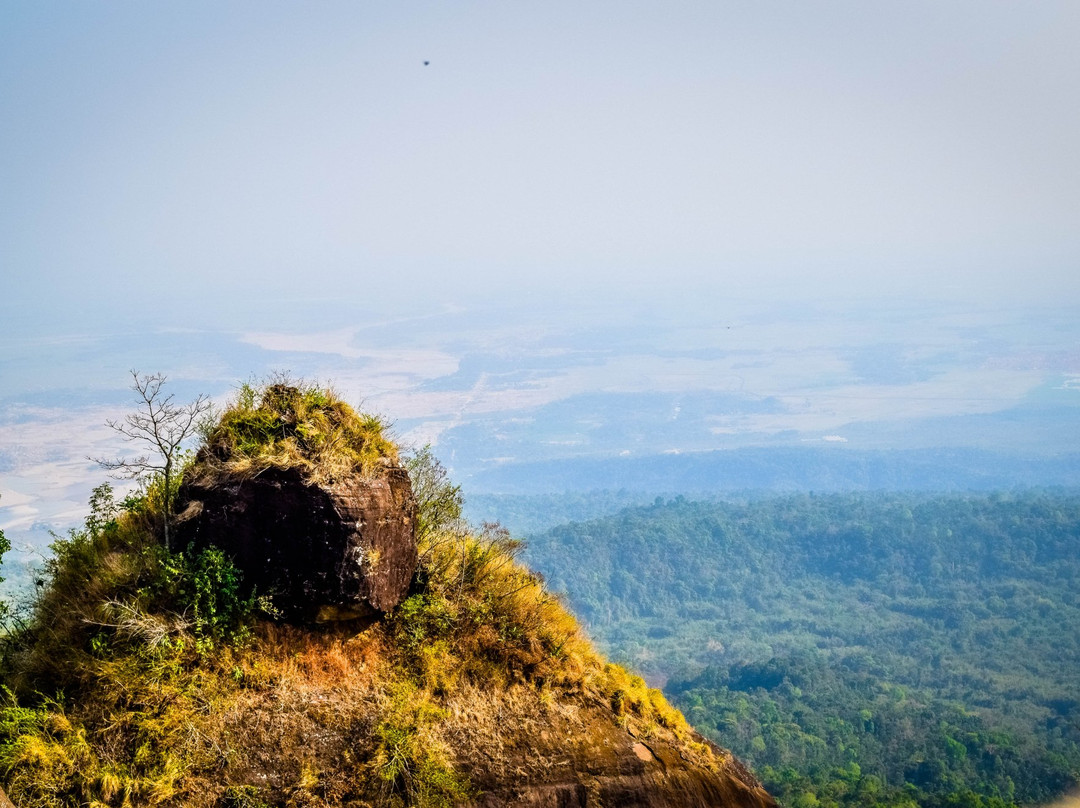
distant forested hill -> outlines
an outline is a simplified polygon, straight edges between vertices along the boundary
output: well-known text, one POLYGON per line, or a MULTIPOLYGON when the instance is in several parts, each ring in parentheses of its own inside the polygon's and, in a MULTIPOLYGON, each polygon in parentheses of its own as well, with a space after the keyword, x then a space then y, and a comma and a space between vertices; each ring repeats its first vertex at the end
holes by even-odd
POLYGON ((927 805, 1033 804, 1059 795, 1080 777, 1080 495, 1043 491, 992 495, 869 494, 799 495, 744 502, 658 501, 595 521, 567 524, 529 538, 528 561, 562 592, 608 651, 660 682, 697 727, 745 756, 787 804, 800 807, 916 803, 927 805))
MULTIPOLYGON (((609 490, 706 495, 722 492, 768 491, 778 494, 812 490, 820 492, 873 491, 985 492, 1051 485, 1080 486, 1080 453, 1066 453, 1050 456, 1027 455, 1016 452, 954 447, 943 447, 897 450, 859 450, 840 445, 823 446, 768 446, 692 452, 617 456, 579 456, 529 462, 473 464, 477 470, 462 481, 470 492, 528 495, 572 491, 592 491, 600 484, 609 490)), ((475 445, 489 447, 490 441, 474 439, 475 445)))

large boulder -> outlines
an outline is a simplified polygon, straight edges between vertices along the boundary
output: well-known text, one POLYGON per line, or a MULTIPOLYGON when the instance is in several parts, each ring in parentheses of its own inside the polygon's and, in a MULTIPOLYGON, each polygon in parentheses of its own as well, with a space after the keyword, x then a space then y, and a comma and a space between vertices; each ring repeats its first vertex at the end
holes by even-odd
POLYGON ((415 537, 416 505, 407 471, 393 463, 375 477, 356 474, 319 484, 296 468, 269 468, 254 476, 188 479, 178 494, 175 536, 178 549, 198 551, 212 544, 222 549, 242 571, 245 581, 272 597, 274 605, 286 619, 321 622, 354 618, 390 611, 408 590, 418 559, 415 537))

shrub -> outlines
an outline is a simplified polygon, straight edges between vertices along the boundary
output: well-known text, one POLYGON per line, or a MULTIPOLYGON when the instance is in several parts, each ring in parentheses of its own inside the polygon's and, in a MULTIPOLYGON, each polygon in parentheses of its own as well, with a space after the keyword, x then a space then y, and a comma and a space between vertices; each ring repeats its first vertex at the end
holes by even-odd
POLYGON ((397 682, 390 690, 388 703, 375 732, 376 749, 372 766, 376 776, 383 784, 383 797, 390 806, 414 806, 418 808, 448 808, 468 800, 471 795, 468 779, 455 771, 450 763, 450 753, 435 731, 438 724, 447 718, 446 711, 436 706, 421 692, 407 682, 397 682))
POLYGON ((210 640, 225 640, 232 643, 243 642, 249 635, 249 627, 258 611, 268 611, 269 605, 265 599, 257 597, 253 592, 245 594, 242 585, 242 574, 219 548, 211 546, 191 557, 182 559, 183 578, 178 593, 179 604, 190 611, 193 629, 198 637, 210 640))
POLYGON ((417 505, 416 534, 418 541, 424 542, 436 533, 461 528, 463 500, 459 486, 453 485, 449 478, 447 471, 433 454, 429 444, 422 448, 409 454, 404 461, 409 474, 413 492, 417 505))

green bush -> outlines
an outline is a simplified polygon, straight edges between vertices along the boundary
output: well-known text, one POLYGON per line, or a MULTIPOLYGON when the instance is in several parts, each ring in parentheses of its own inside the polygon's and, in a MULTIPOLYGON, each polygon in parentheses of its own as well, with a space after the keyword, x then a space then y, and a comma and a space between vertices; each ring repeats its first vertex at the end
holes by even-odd
POLYGON ((389 806, 409 806, 413 808, 447 808, 468 801, 472 795, 467 777, 453 770, 450 753, 434 731, 447 716, 446 711, 433 704, 425 694, 404 680, 394 684, 389 695, 389 702, 375 731, 376 749, 373 762, 374 772, 383 785, 383 796, 389 806))
POLYGON ((219 548, 211 546, 192 556, 177 555, 168 560, 160 569, 180 572, 175 584, 178 605, 190 616, 192 627, 199 643, 205 644, 223 640, 234 645, 248 639, 251 624, 258 613, 269 610, 268 600, 246 591, 242 584, 242 573, 219 548))
POLYGON ((453 485, 444 466, 435 457, 429 444, 405 457, 404 464, 409 473, 414 497, 417 503, 416 536, 418 541, 423 542, 438 531, 451 530, 460 527, 462 520, 463 499, 460 486, 453 485))

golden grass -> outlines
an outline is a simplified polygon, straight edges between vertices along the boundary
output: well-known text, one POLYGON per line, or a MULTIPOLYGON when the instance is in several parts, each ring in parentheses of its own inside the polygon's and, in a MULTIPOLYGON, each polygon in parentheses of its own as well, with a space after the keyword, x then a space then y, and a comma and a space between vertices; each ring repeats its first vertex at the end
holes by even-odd
POLYGON ((386 436, 386 425, 374 415, 358 413, 329 389, 303 383, 281 380, 259 387, 246 384, 205 435, 204 444, 185 473, 185 479, 207 483, 223 477, 250 478, 270 469, 298 469, 309 481, 329 483, 355 473, 370 477, 382 474, 387 466, 399 462, 396 446, 386 436))
POLYGON ((425 539, 415 592, 383 620, 314 629, 263 621, 255 624, 246 643, 199 647, 185 616, 163 607, 160 582, 168 563, 153 547, 153 515, 138 510, 59 545, 50 585, 38 603, 35 621, 8 648, 4 678, 10 688, 0 708, 0 780, 16 804, 47 808, 165 806, 201 808, 448 806, 467 802, 479 787, 493 783, 526 782, 573 771, 575 763, 614 745, 622 731, 673 744, 690 760, 717 770, 724 762, 693 736, 680 714, 640 679, 597 655, 570 612, 515 558, 521 545, 497 528, 434 531, 425 539))

